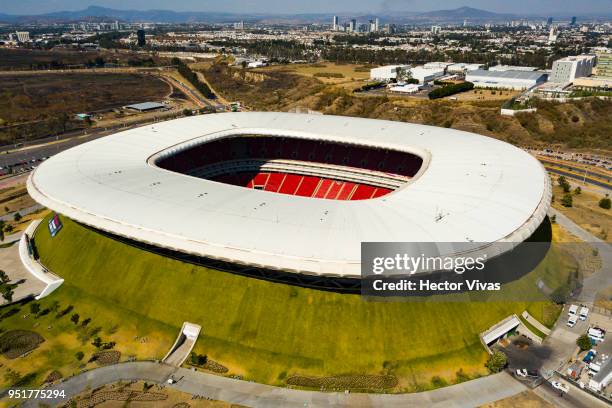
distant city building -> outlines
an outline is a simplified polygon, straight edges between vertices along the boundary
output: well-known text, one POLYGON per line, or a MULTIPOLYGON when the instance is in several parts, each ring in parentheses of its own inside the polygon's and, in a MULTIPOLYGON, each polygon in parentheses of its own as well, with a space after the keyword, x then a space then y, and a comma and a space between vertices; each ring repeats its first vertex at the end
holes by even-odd
POLYGON ((234 23, 234 29, 237 30, 244 30, 244 21, 242 21, 234 23))
POLYGON ((137 29, 137 45, 140 47, 144 47, 146 44, 145 32, 143 29, 139 29, 138 31, 137 29))
POLYGON ((535 72, 511 70, 505 71, 475 70, 466 72, 466 81, 473 83, 476 88, 482 88, 523 90, 528 89, 540 84, 546 82, 547 76, 544 72, 535 72))
POLYGON ((575 24, 576 26, 576 20, 577 20, 576 16, 572 16, 571 19, 570 25, 574 26, 575 24))
POLYGON ((112 30, 118 31, 120 28, 119 21, 115 21, 112 25, 112 30))
POLYGON ((580 55, 578 56, 570 56, 554 61, 550 77, 550 81, 556 83, 565 83, 572 82, 575 78, 582 77, 586 77, 591 75, 594 66, 597 59, 595 55, 580 55))
POLYGON ((30 40, 30 36, 29 32, 25 31, 17 31, 16 33, 17 41, 22 43, 29 42, 30 40))
POLYGON ((558 28, 554 26, 551 26, 550 29, 548 39, 548 43, 553 43, 557 41, 558 35, 558 28))
POLYGON ((553 17, 548 17, 547 21, 546 25, 547 23, 547 26, 551 26, 553 22, 553 17))
POLYGON ((338 31, 339 25, 339 20, 338 16, 333 16, 332 21, 332 30, 334 31, 338 31))
POLYGON ((441 31, 441 26, 437 25, 433 25, 432 27, 431 25, 431 33, 434 34, 439 34, 441 31))
POLYGON ((378 32, 380 29, 380 21, 378 17, 376 18, 375 19, 375 29, 374 31, 378 32))
POLYGON ((612 78, 612 52, 608 52, 606 53, 597 53, 597 58, 596 73, 597 77, 612 78))
POLYGON ((446 70, 446 68, 453 63, 448 62, 428 62, 423 65, 423 68, 428 69, 433 69, 446 70))
POLYGON ((469 24, 468 20, 466 18, 463 22, 463 27, 467 27, 469 24))
POLYGON ((358 28, 357 27, 357 23, 356 19, 351 19, 349 22, 349 27, 348 31, 352 32, 356 32, 358 28))
POLYGON ((395 25, 387 23, 384 27, 384 32, 387 34, 391 34, 395 33, 396 29, 395 25))

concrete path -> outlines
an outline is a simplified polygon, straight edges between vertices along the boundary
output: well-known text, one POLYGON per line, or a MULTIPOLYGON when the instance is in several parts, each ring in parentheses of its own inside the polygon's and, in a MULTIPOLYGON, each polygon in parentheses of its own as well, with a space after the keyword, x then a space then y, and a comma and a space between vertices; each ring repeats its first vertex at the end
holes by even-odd
MULTIPOLYGON (((10 283, 20 283, 14 290, 13 303, 30 296, 35 296, 41 293, 45 289, 46 284, 35 277, 23 266, 19 254, 19 244, 16 242, 8 248, 0 248, 0 269, 7 273, 10 278, 10 283)), ((14 238, 22 233, 11 235, 5 242, 11 242, 19 240, 14 238)), ((0 306, 8 303, 4 298, 0 297, 0 306)))
POLYGON ((40 210, 44 208, 43 206, 39 204, 35 204, 35 205, 15 211, 9 213, 2 216, 0 216, 0 220, 7 221, 11 221, 14 219, 14 215, 18 212, 23 216, 33 213, 40 210))
POLYGON ((525 386, 516 381, 508 373, 502 373, 431 391, 411 394, 360 394, 328 393, 288 389, 228 378, 153 362, 132 362, 99 368, 71 378, 50 388, 64 390, 66 397, 61 400, 30 400, 25 403, 24 407, 36 407, 40 401, 49 404, 58 404, 84 391, 119 381, 142 380, 150 382, 165 383, 170 376, 178 382, 168 386, 181 391, 232 403, 253 407, 402 407, 410 406, 427 407, 474 407, 511 396, 526 390, 525 386))

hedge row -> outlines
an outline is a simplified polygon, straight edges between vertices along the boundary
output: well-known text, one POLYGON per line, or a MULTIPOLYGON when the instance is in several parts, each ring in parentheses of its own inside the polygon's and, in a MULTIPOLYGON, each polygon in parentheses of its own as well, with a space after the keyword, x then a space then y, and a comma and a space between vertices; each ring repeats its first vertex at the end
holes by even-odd
POLYGON ((432 90, 429 94, 429 99, 436 99, 444 97, 458 93, 471 90, 474 88, 474 84, 470 82, 464 82, 462 83, 447 85, 443 87, 432 90))

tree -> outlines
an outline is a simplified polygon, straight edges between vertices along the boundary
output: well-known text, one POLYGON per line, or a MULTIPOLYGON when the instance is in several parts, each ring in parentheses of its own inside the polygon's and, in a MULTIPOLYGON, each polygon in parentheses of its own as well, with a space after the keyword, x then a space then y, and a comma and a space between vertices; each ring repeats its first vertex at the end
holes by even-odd
POLYGON ((573 199, 571 195, 572 194, 566 193, 561 200, 561 204, 565 207, 572 207, 573 203, 573 199))
POLYGON ((576 343, 577 345, 582 351, 590 349, 592 346, 591 341, 587 334, 584 334, 577 338, 576 343))
POLYGON ((579 186, 575 188, 574 193, 576 195, 580 195, 581 193, 581 186, 580 188, 579 186))
POLYGON ((7 275, 5 271, 1 270, 0 271, 0 283, 8 283, 10 280, 9 276, 7 275))
POLYGON ((599 202, 599 207, 604 209, 608 209, 609 210, 612 206, 612 202, 610 198, 606 197, 604 198, 602 198, 599 202))
POLYGON ((22 218, 21 214, 18 212, 16 212, 13 217, 15 222, 19 222, 22 218))
POLYGON ((193 114, 192 110, 188 109, 184 109, 183 111, 183 115, 186 116, 192 116, 193 114))
POLYGON ((569 183, 565 177, 563 176, 559 176, 558 179, 558 183, 561 188, 562 186, 563 191, 566 193, 568 193, 571 189, 571 187, 569 183))
POLYGON ((74 324, 78 324, 80 316, 78 316, 80 315, 76 313, 71 316, 71 320, 74 324))
POLYGON ((38 303, 31 303, 30 306, 30 312, 33 314, 37 314, 40 310, 40 304, 38 303))
POLYGON ((501 351, 496 351, 491 355, 490 355, 485 365, 489 370, 490 372, 495 373, 500 372, 507 364, 507 356, 501 351))
POLYGON ((2 284, 0 287, 0 291, 2 295, 2 296, 8 303, 12 302, 13 298, 13 285, 2 284))
POLYGON ((92 318, 87 318, 83 320, 81 324, 83 328, 84 327, 86 326, 90 323, 91 319, 92 318))
POLYGON ((102 343, 103 343, 101 338, 97 336, 93 338, 92 344, 93 345, 98 348, 101 347, 102 343))
POLYGON ((81 351, 79 351, 75 353, 75 358, 79 361, 81 361, 84 357, 84 353, 81 351))

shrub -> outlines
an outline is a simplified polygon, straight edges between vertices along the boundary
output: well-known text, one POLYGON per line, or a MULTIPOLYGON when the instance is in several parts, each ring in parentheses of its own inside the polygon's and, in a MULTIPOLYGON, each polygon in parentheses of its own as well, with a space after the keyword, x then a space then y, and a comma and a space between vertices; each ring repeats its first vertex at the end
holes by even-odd
POLYGON ((496 351, 491 355, 490 355, 485 365, 489 370, 490 372, 495 373, 500 372, 507 364, 507 356, 501 351, 496 351))
POLYGON ((71 316, 71 320, 74 324, 78 324, 80 316, 78 316, 80 315, 75 313, 71 316))
POLYGON ((84 353, 81 351, 79 351, 75 353, 75 358, 79 361, 81 361, 84 357, 84 353))
POLYGON ((580 195, 581 193, 581 187, 576 187, 574 191, 575 196, 576 195, 580 195))
POLYGON ((40 310, 40 304, 36 303, 32 303, 31 305, 30 303, 30 312, 33 314, 37 314, 40 310))
POLYGON ((599 207, 603 208, 604 209, 610 209, 612 206, 612 202, 610 198, 606 197, 604 198, 602 198, 599 202, 599 207))
POLYGON ((571 195, 572 194, 566 193, 561 200, 561 204, 565 207, 572 207, 573 203, 573 199, 571 195))
POLYGON ((16 212, 13 217, 15 222, 19 222, 22 218, 21 214, 18 212, 16 212))

